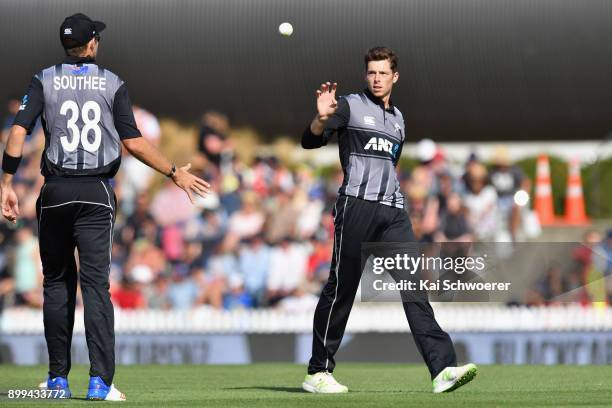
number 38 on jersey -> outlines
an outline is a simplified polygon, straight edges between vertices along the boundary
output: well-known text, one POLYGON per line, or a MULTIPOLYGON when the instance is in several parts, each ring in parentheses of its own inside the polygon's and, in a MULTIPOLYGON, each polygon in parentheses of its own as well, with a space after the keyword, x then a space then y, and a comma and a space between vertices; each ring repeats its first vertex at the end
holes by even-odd
POLYGON ((93 152, 97 151, 101 143, 102 132, 99 123, 101 116, 101 109, 99 104, 94 101, 88 101, 84 103, 81 110, 75 101, 71 100, 66 100, 61 106, 59 114, 67 116, 67 124, 70 134, 69 136, 65 135, 60 138, 63 149, 67 152, 71 152, 75 151, 80 143, 85 150, 89 152, 93 152), (84 125, 81 129, 76 125, 80 116, 84 125), (94 138, 89 138, 91 133, 94 138))

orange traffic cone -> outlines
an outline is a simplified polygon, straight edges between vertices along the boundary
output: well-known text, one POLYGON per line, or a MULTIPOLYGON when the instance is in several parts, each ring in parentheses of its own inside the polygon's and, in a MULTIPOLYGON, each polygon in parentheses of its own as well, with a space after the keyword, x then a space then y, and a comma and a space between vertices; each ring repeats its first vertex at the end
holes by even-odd
POLYGON ((578 159, 570 160, 569 167, 566 196, 565 201, 565 212, 564 223, 572 225, 585 225, 589 224, 589 220, 586 215, 583 194, 580 170, 580 164, 578 159))
POLYGON ((547 155, 542 154, 538 158, 537 162, 534 209, 539 219, 541 225, 551 225, 555 222, 553 202, 551 182, 549 161, 547 155))

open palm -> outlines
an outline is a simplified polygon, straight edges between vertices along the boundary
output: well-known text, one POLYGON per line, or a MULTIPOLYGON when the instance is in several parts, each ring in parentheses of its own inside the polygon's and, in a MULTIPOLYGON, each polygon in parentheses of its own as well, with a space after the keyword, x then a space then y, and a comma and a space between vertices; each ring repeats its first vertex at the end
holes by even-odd
POLYGON ((316 91, 317 97, 317 108, 318 114, 321 119, 325 120, 335 113, 337 106, 336 95, 337 83, 326 82, 316 91))

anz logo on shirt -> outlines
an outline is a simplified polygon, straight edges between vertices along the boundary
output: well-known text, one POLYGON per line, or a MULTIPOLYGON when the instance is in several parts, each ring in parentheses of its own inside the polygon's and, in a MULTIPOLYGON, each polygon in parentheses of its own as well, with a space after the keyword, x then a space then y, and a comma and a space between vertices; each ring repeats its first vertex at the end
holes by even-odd
POLYGON ((390 154, 392 158, 396 158, 396 156, 399 150, 399 144, 395 144, 388 140, 380 137, 372 137, 365 146, 363 150, 370 150, 377 151, 386 152, 390 154))

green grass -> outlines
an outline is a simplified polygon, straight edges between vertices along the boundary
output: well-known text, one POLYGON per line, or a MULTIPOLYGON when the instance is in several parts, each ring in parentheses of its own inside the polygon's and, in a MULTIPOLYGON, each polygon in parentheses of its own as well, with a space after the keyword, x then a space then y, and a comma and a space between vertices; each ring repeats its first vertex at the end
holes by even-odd
MULTIPOLYGON (((300 388, 305 367, 291 364, 261 364, 242 366, 119 366, 114 383, 127 395, 128 401, 120 406, 161 407, 179 406, 232 407, 318 407, 420 407, 574 407, 578 406, 601 407, 612 405, 612 368, 604 366, 482 366, 474 382, 452 393, 435 395, 431 393, 431 383, 424 365, 355 364, 343 363, 335 371, 336 378, 350 387, 349 395, 316 395, 304 393, 300 388)), ((23 367, 0 365, 0 406, 42 406, 73 407, 93 404, 84 400, 87 383, 87 367, 74 367, 69 377, 74 399, 62 401, 8 400, 6 394, 8 389, 30 389, 45 376, 45 367, 23 367)))

